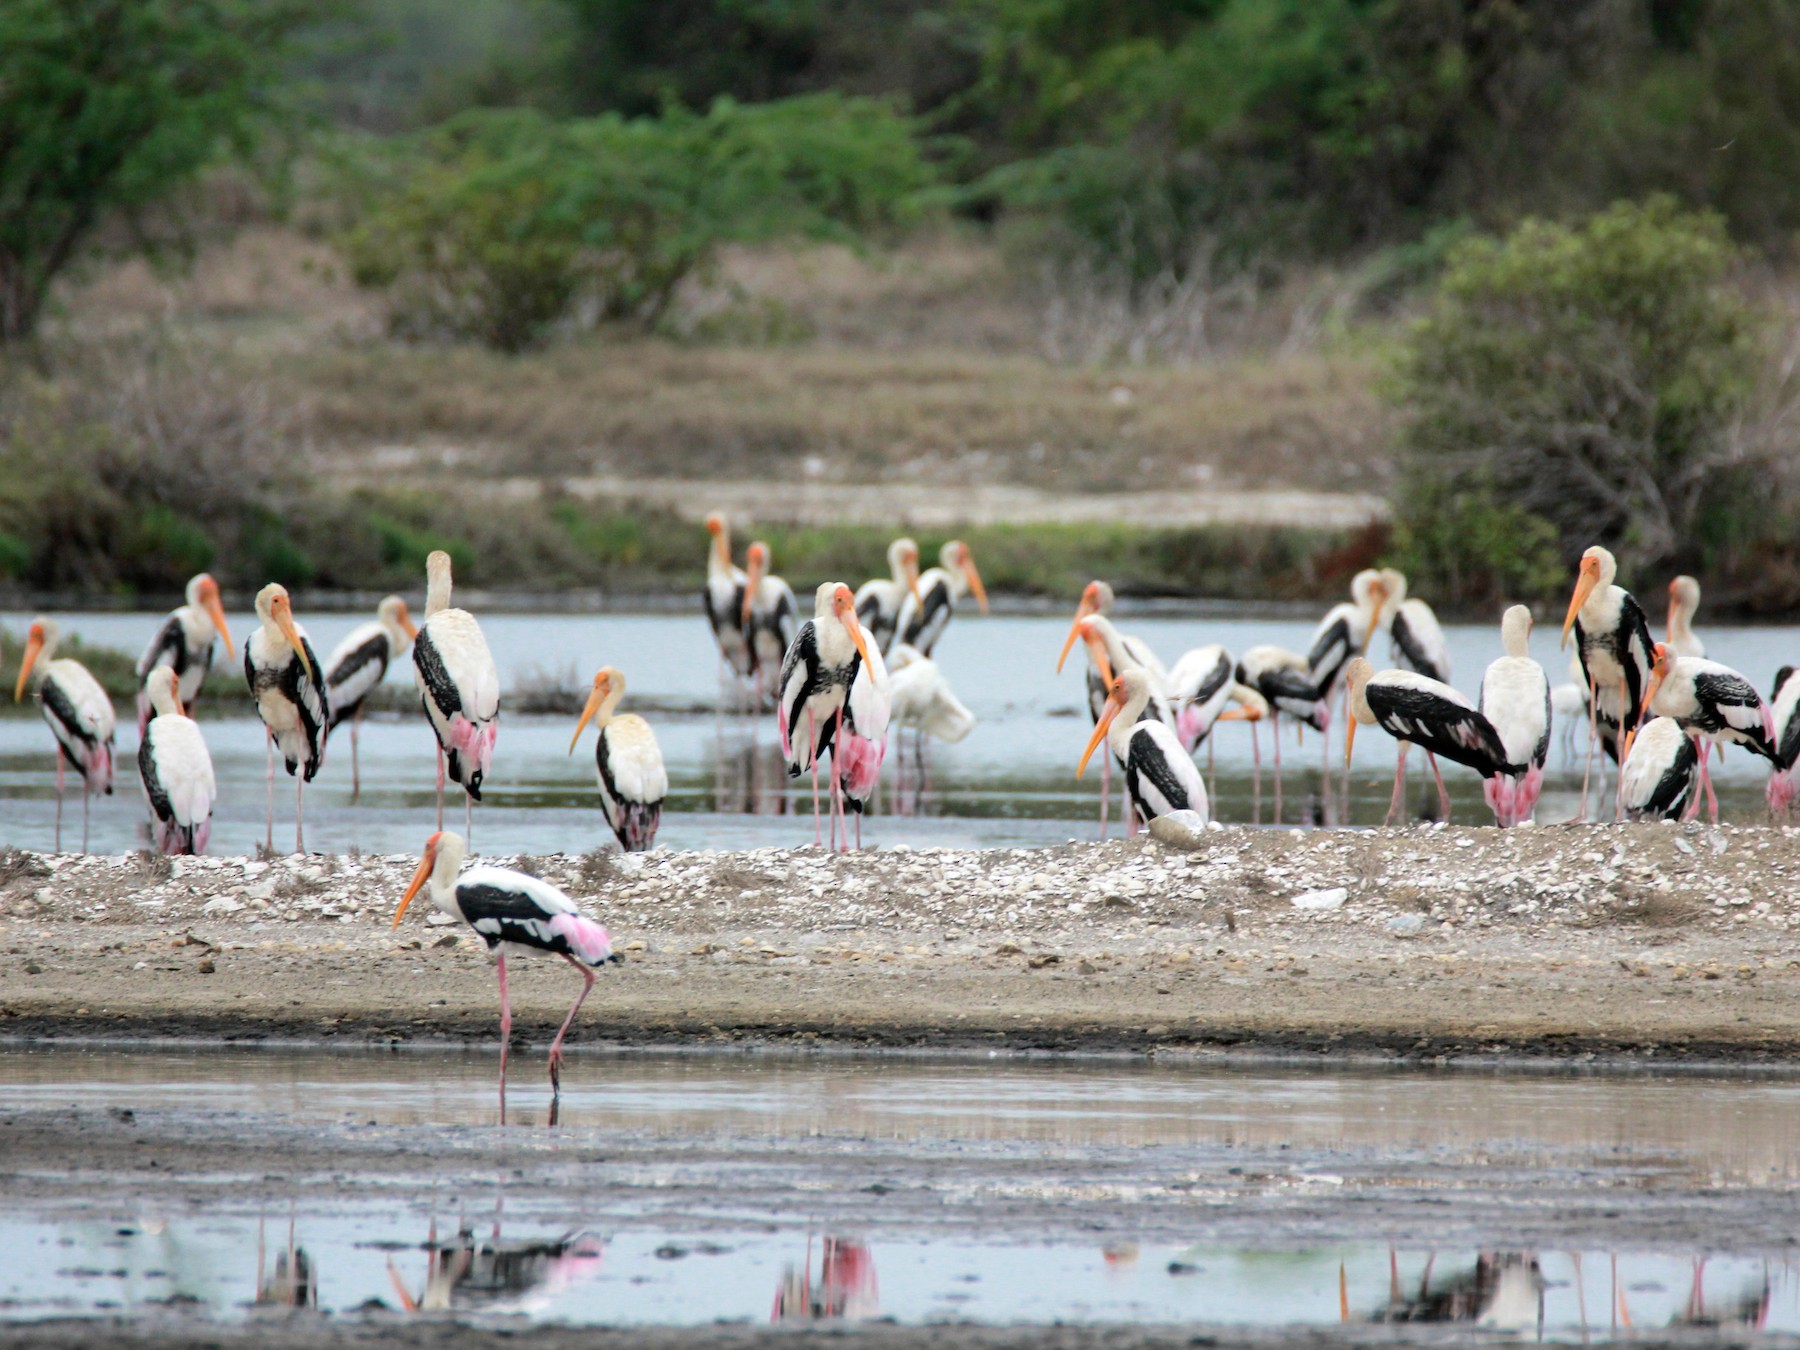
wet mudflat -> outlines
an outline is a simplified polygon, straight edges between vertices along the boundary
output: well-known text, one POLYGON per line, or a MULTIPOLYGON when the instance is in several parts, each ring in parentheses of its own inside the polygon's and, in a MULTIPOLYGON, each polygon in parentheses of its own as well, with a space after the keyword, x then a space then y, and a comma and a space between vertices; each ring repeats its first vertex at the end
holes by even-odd
POLYGON ((405 1319, 422 1313, 576 1326, 691 1326, 779 1321, 1200 1324, 1252 1330, 1456 1323, 1570 1339, 1693 1325, 1800 1332, 1800 1272, 1791 1261, 1800 1081, 1776 1075, 1376 1072, 821 1056, 588 1054, 573 1063, 554 1127, 539 1093, 494 1125, 491 1054, 87 1051, 60 1049, 0 1053, 8 1166, 0 1181, 0 1316, 16 1320, 99 1313, 159 1325, 172 1318, 244 1322, 271 1306, 304 1306, 338 1318, 405 1319))

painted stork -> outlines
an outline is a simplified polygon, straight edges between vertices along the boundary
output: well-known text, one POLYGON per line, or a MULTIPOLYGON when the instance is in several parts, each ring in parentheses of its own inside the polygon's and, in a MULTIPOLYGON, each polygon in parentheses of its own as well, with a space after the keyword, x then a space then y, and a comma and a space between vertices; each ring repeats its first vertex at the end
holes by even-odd
POLYGON ((793 641, 797 624, 797 602, 785 579, 768 573, 770 550, 764 541, 754 541, 747 551, 747 576, 741 612, 741 627, 749 647, 759 703, 773 692, 771 677, 778 673, 786 651, 793 641))
POLYGON ((1650 679, 1639 712, 1639 719, 1650 714, 1671 718, 1695 739, 1700 752, 1699 781, 1706 794, 1711 822, 1717 823, 1718 811, 1702 741, 1718 745, 1737 744, 1766 759, 1778 770, 1781 766, 1775 742, 1775 727, 1771 712, 1749 680, 1731 668, 1702 658, 1678 657, 1665 643, 1653 646, 1650 679))
POLYGON ((1578 651, 1572 651, 1569 658, 1570 681, 1552 686, 1551 693, 1553 717, 1562 745, 1562 757, 1565 767, 1572 758, 1576 725, 1589 722, 1588 690, 1578 651))
POLYGON ((722 514, 714 512, 705 519, 711 542, 707 565, 707 580, 703 595, 707 617, 719 651, 721 663, 721 685, 734 676, 740 681, 747 680, 753 672, 752 652, 743 625, 747 576, 731 561, 728 524, 722 514))
POLYGON ((1175 730, 1181 743, 1191 756, 1205 740, 1208 750, 1208 777, 1213 776, 1214 744, 1209 736, 1217 722, 1239 720, 1258 722, 1270 709, 1262 695, 1235 680, 1235 664, 1229 652, 1220 644, 1207 644, 1184 653, 1169 673, 1167 684, 1168 696, 1175 713, 1175 730))
POLYGON ((1487 779, 1509 767, 1504 745, 1486 716, 1456 689, 1413 671, 1392 669, 1377 674, 1366 658, 1353 658, 1345 670, 1351 719, 1346 728, 1345 764, 1349 764, 1357 725, 1379 725, 1401 744, 1393 795, 1384 824, 1391 824, 1403 805, 1407 746, 1415 742, 1425 749, 1437 784, 1443 820, 1450 819, 1450 802, 1436 759, 1439 755, 1473 769, 1487 779))
POLYGON ((642 717, 632 714, 614 715, 626 689, 625 677, 615 667, 603 667, 594 677, 592 689, 568 747, 571 754, 590 720, 597 724, 596 767, 604 815, 624 852, 646 852, 652 849, 669 783, 664 762, 652 728, 642 717))
POLYGON ((1561 635, 1564 646, 1573 630, 1589 701, 1590 740, 1580 814, 1585 819, 1596 741, 1616 763, 1621 761, 1622 740, 1637 725, 1644 691, 1649 681, 1653 641, 1644 612, 1630 593, 1615 584, 1616 558, 1603 547, 1595 546, 1585 550, 1561 635))
POLYGON ((1689 575, 1680 575, 1671 580, 1668 589, 1669 599, 1666 632, 1666 643, 1677 657, 1705 658, 1705 643, 1693 632, 1692 621, 1701 603, 1701 588, 1697 579, 1689 575))
POLYGON ((1784 665, 1777 671, 1770 701, 1776 740, 1777 766, 1768 783, 1767 794, 1771 812, 1777 819, 1787 819, 1796 797, 1795 772, 1800 763, 1800 673, 1792 666, 1784 665))
MULTIPOLYGON (((914 731, 914 757, 919 773, 919 790, 926 788, 923 741, 927 734, 951 744, 964 740, 977 722, 973 714, 955 695, 936 662, 904 644, 897 644, 887 659, 890 725, 899 729, 902 738, 907 730, 914 731)), ((904 795, 905 745, 901 739, 897 753, 900 776, 900 791, 904 795)))
POLYGON ((1366 654, 1382 615, 1384 586, 1382 574, 1374 569, 1364 569, 1354 576, 1351 583, 1352 601, 1337 604, 1326 613, 1315 630, 1307 657, 1309 677, 1322 698, 1329 702, 1341 689, 1343 669, 1351 657, 1366 654))
POLYGON ((421 862, 401 900, 392 923, 396 929, 417 892, 428 886, 433 903, 443 912, 469 925, 496 957, 501 1013, 501 1057, 499 1083, 501 1124, 505 1124, 506 1078, 511 1018, 506 966, 507 956, 539 951, 561 956, 583 976, 584 985, 558 1031, 549 1053, 549 1074, 553 1096, 559 1095, 563 1040, 594 984, 593 969, 614 959, 608 930, 584 915, 566 894, 543 880, 509 869, 480 865, 459 876, 467 848, 464 838, 452 832, 437 831, 428 839, 421 862))
POLYGON ((164 665, 151 671, 147 686, 153 715, 141 735, 137 756, 141 780, 155 820, 154 833, 157 850, 165 855, 197 855, 204 852, 209 838, 212 810, 217 794, 212 758, 197 723, 182 712, 177 671, 164 665))
POLYGON ((1408 595, 1408 578, 1396 568, 1381 569, 1378 592, 1380 622, 1389 634, 1391 646, 1390 657, 1398 668, 1415 672, 1447 685, 1451 672, 1448 644, 1434 611, 1426 602, 1408 595))
MULTIPOLYGON (((861 663, 869 661, 870 646, 855 615, 854 594, 843 583, 825 583, 816 588, 814 617, 802 624, 782 663, 778 696, 778 731, 790 778, 812 770, 816 844, 821 843, 819 823, 818 762, 845 707, 849 691, 861 663)), ((833 758, 832 806, 834 822, 842 800, 837 774, 842 761, 833 758)))
POLYGON ((1678 819, 1689 805, 1699 801, 1693 795, 1699 759, 1693 740, 1669 717, 1653 717, 1642 724, 1633 738, 1623 766, 1621 797, 1626 818, 1635 821, 1650 819, 1678 819))
MULTIPOLYGON (((1101 582, 1090 583, 1057 663, 1059 672, 1074 641, 1080 638, 1088 648, 1089 662, 1085 679, 1091 716, 1096 725, 1105 711, 1112 681, 1125 669, 1141 669, 1146 675, 1150 697, 1140 715, 1175 727, 1175 712, 1164 689, 1164 667, 1143 642, 1120 633, 1100 609, 1111 606, 1111 589, 1101 582), (1093 600, 1097 587, 1099 596, 1097 603, 1093 600)), ((1103 838, 1108 830, 1112 758, 1103 758, 1100 829, 1103 838)))
POLYGON ((88 850, 89 798, 96 792, 110 795, 113 791, 115 712, 108 696, 93 675, 79 661, 54 656, 60 640, 59 626, 51 619, 41 615, 31 623, 15 689, 15 703, 22 700, 35 669, 38 673, 36 698, 56 741, 56 798, 55 851, 61 852, 60 838, 65 759, 74 765, 83 780, 83 851, 88 850))
POLYGON ((1532 620, 1528 607, 1514 604, 1503 615, 1501 630, 1506 654, 1488 665, 1479 693, 1478 704, 1504 749, 1504 761, 1484 784, 1484 795, 1500 826, 1515 826, 1533 819, 1549 750, 1551 723, 1550 689, 1546 672, 1528 653, 1532 620))
POLYGON ((404 600, 395 594, 381 600, 375 620, 358 625, 334 648, 325 665, 331 713, 329 732, 349 721, 352 748, 353 802, 360 796, 359 739, 360 724, 368 696, 383 682, 391 663, 406 652, 419 633, 404 600))
POLYGON ((922 573, 917 582, 917 601, 910 593, 903 601, 896 623, 896 641, 913 646, 925 656, 933 655, 935 644, 950 621, 955 604, 973 591, 983 615, 988 611, 987 596, 968 545, 960 540, 950 540, 940 551, 940 565, 922 573))
POLYGON ((267 734, 268 821, 265 847, 272 850, 274 807, 274 754, 279 748, 288 773, 296 779, 296 853, 303 853, 303 790, 322 765, 330 713, 329 693, 323 681, 323 670, 303 629, 293 621, 289 593, 280 584, 270 583, 256 596, 256 611, 260 625, 246 643, 244 663, 247 684, 267 734))
POLYGON ((1280 720, 1283 715, 1294 721, 1298 727, 1310 726, 1323 733, 1329 724, 1329 707, 1311 680, 1310 663, 1305 657, 1274 645, 1263 644, 1248 649, 1238 660, 1235 680, 1260 694, 1268 706, 1274 750, 1274 765, 1276 782, 1275 819, 1280 822, 1282 810, 1280 720))
POLYGON ((199 573, 188 581, 184 605, 172 610, 139 659, 136 669, 139 688, 137 706, 140 733, 149 717, 151 707, 146 685, 152 670, 165 666, 176 671, 178 687, 185 701, 184 713, 191 715, 212 666, 216 641, 222 637, 229 657, 236 657, 222 605, 219 587, 211 574, 199 573))
POLYGON ((920 599, 919 585, 920 575, 918 545, 910 537, 900 537, 891 542, 887 555, 891 574, 889 578, 878 578, 865 582, 855 593, 857 617, 874 638, 876 647, 886 654, 894 647, 900 612, 903 604, 909 596, 916 602, 920 599))
POLYGON ((1151 677, 1142 669, 1121 670, 1112 680, 1107 704, 1077 767, 1078 779, 1103 739, 1122 765, 1128 802, 1127 831, 1135 833, 1134 815, 1147 825, 1151 819, 1181 811, 1195 811, 1203 820, 1209 817, 1208 795, 1196 765, 1173 731, 1159 719, 1141 719, 1152 696, 1151 677))
POLYGON ((428 556, 426 618, 416 636, 413 649, 415 684, 437 741, 437 821, 441 830, 446 773, 465 790, 465 833, 472 832, 472 802, 481 799, 481 787, 490 770, 498 729, 500 691, 498 671, 478 622, 466 610, 451 607, 452 561, 447 552, 435 551, 428 556))
MULTIPOLYGON (((841 718, 827 733, 831 751, 833 779, 840 784, 844 806, 856 816, 856 847, 861 849, 860 823, 878 784, 891 716, 891 696, 889 678, 882 654, 867 629, 861 629, 865 654, 852 679, 841 718)), ((848 817, 839 820, 844 833, 843 846, 848 849, 848 817)))
MULTIPOLYGON (((1119 631, 1110 624, 1110 613, 1115 603, 1115 592, 1105 581, 1093 580, 1085 587, 1059 658, 1056 670, 1060 673, 1069 653, 1080 634, 1082 620, 1092 615, 1104 617, 1116 635, 1116 646, 1125 654, 1115 664, 1115 669, 1122 669, 1130 663, 1148 670, 1167 687, 1170 672, 1148 644, 1136 636, 1119 631)), ((1090 709, 1096 721, 1108 696, 1108 681, 1100 677, 1094 665, 1090 662, 1088 677, 1090 709)))

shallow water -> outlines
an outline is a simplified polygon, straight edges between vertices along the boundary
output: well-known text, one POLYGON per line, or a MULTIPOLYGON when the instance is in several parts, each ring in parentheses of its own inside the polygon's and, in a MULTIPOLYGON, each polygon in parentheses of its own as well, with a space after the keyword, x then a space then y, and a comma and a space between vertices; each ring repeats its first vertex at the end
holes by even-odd
MULTIPOLYGON (((1080 653, 1058 677, 1053 666, 1067 627, 1062 619, 972 616, 958 619, 939 647, 944 675, 980 722, 960 745, 928 744, 925 778, 890 754, 881 806, 864 824, 866 844, 1030 846, 1092 835, 1099 805, 1098 758, 1080 783, 1073 772, 1089 733, 1080 653)), ((672 782, 660 842, 678 848, 786 845, 812 841, 810 785, 786 779, 771 717, 652 714, 672 782)), ((506 686, 546 677, 575 686, 606 662, 624 669, 633 691, 679 707, 717 702, 717 671, 709 634, 699 617, 498 615, 483 620, 506 686)), ((604 841, 595 799, 592 732, 570 756, 571 719, 507 715, 476 835, 482 850, 498 854, 587 849, 604 841)), ((420 720, 394 717, 365 723, 362 738, 363 796, 351 806, 348 739, 341 732, 307 798, 310 849, 413 851, 433 822, 433 743, 420 720)), ((1392 742, 1374 731, 1359 737, 1349 813, 1322 796, 1320 738, 1295 745, 1291 729, 1284 741, 1283 822, 1379 824, 1386 811, 1395 761, 1392 742)), ((211 852, 245 853, 265 836, 266 763, 260 729, 250 717, 208 717, 200 712, 221 784, 211 852)), ((48 848, 54 836, 53 765, 48 731, 37 719, 0 719, 0 843, 48 848)), ((1274 823, 1273 751, 1266 730, 1258 737, 1263 763, 1256 771, 1248 727, 1228 724, 1217 730, 1209 788, 1218 820, 1274 823)), ((1235 652, 1264 641, 1304 648, 1311 625, 1286 621, 1145 619, 1125 623, 1171 660, 1190 645, 1219 640, 1235 652)), ((92 803, 90 846, 109 853, 142 846, 148 838, 129 709, 121 708, 118 793, 92 803)), ((1710 653, 1763 682, 1783 662, 1800 661, 1800 628, 1706 628, 1710 653)), ((1761 819, 1766 766, 1745 753, 1731 753, 1715 774, 1726 819, 1761 819)), ((155 626, 157 615, 75 615, 65 626, 92 641, 135 651, 155 626)), ((1571 818, 1578 808, 1583 761, 1566 757, 1558 739, 1538 816, 1545 823, 1571 818)), ((1455 626, 1448 631, 1457 684, 1471 692, 1500 645, 1492 628, 1455 626)), ((1490 822, 1474 774, 1446 765, 1456 821, 1490 822)), ((1533 651, 1556 681, 1566 678, 1566 660, 1548 624, 1534 634, 1533 651)), ((277 845, 292 839, 293 783, 281 773, 276 786, 277 845)), ((310 622, 316 646, 326 651, 359 617, 328 614, 310 622)), ((1420 812, 1436 811, 1428 775, 1415 754, 1409 801, 1420 812)), ((72 795, 65 804, 64 846, 79 845, 82 802, 72 795)), ((1342 769, 1341 733, 1333 732, 1330 755, 1334 776, 1342 769)), ((0 621, 17 633, 25 616, 6 613, 0 621)), ((411 666, 402 664, 389 680, 409 683, 411 666)), ((449 819, 461 817, 461 801, 451 798, 449 819)))
MULTIPOLYGON (((1792 1185, 1800 1136, 1800 1082, 1780 1077, 1290 1071, 1142 1065, 576 1053, 568 1066, 556 1147, 518 1154, 524 1171, 460 1186, 357 1172, 353 1154, 284 1203, 230 1200, 230 1178, 202 1203, 195 1175, 132 1174, 125 1195, 95 1198, 93 1170, 67 1175, 64 1192, 0 1206, 0 1317, 179 1307, 205 1316, 244 1317, 257 1302, 301 1298, 330 1313, 381 1303, 577 1324, 696 1324, 786 1316, 990 1321, 1196 1322, 1277 1326, 1387 1320, 1467 1321, 1573 1339, 1697 1321, 1800 1332, 1800 1281, 1789 1258, 1695 1237, 1691 1250, 1648 1249, 1629 1235, 1635 1197, 1792 1185), (980 1185, 940 1175, 948 1157, 991 1175, 1008 1196, 1042 1168, 1046 1193, 1082 1205, 1052 1174, 1076 1156, 1144 1157, 1144 1181, 1182 1164, 1203 1169, 1220 1149, 1246 1162, 1245 1188, 1341 1201, 1351 1239, 1296 1241, 1274 1222, 1261 1242, 1210 1238, 1207 1199, 1193 1203, 1195 1240, 1050 1237, 1013 1202, 985 1221, 980 1185), (1452 1168, 1527 1210, 1597 1188, 1624 1217, 1618 1243, 1528 1250, 1507 1241, 1427 1245, 1355 1220, 1371 1165, 1428 1205, 1456 1205, 1452 1168), (872 1197, 862 1222, 821 1222, 805 1181, 808 1156, 835 1157, 873 1148, 866 1177, 944 1197, 895 1225, 872 1197), (619 1154, 664 1140, 680 1151, 634 1169, 631 1186, 574 1180, 576 1161, 619 1154), (732 1169, 786 1167, 801 1183, 734 1189, 732 1169), (310 1276, 301 1295, 275 1273, 303 1265, 310 1276), (548 1195, 525 1177, 570 1175, 548 1195), (669 1186, 703 1196, 646 1203, 669 1186)), ((327 1138, 344 1124, 404 1127, 423 1177, 493 1118, 492 1054, 0 1050, 5 1108, 174 1113, 195 1144, 213 1129, 243 1140, 269 1121, 298 1122, 327 1138)), ((544 1138, 541 1094, 515 1086, 514 1138, 544 1138)), ((1090 1215, 1108 1229, 1107 1200, 1096 1197, 1090 1215)))

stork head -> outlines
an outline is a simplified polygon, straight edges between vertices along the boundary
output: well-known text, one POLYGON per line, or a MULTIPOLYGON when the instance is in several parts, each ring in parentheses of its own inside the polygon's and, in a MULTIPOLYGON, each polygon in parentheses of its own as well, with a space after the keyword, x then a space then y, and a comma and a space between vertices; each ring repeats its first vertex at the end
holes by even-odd
POLYGON ((1114 593, 1109 584, 1099 580, 1093 580, 1085 587, 1081 596, 1073 622, 1058 659, 1056 670, 1060 673, 1075 642, 1081 635, 1081 626, 1084 620, 1092 615, 1103 615, 1111 608, 1114 601, 1114 593))
POLYGON ((715 511, 708 514, 705 521, 706 529, 713 538, 718 539, 725 535, 727 530, 727 523, 723 514, 715 511))
POLYGON ((182 710, 180 700, 178 675, 172 667, 160 666, 152 670, 146 680, 145 693, 157 716, 172 716, 181 714, 182 710))
POLYGON ((603 714, 622 697, 625 689, 624 677, 615 667, 607 666, 598 671, 594 678, 589 696, 572 737, 569 748, 571 754, 588 724, 598 715, 603 714))
POLYGON ((1346 723, 1345 768, 1351 764, 1356 729, 1359 724, 1372 725, 1376 719, 1367 700, 1367 686, 1374 673, 1373 665, 1364 657, 1358 656, 1351 659, 1344 668, 1349 716, 1346 723))
POLYGON ((208 573, 200 573, 191 579, 187 586, 186 599, 188 604, 206 613, 223 640, 230 656, 236 655, 223 608, 220 589, 215 579, 208 573))
POLYGON ((1697 579, 1689 575, 1680 575, 1671 580, 1668 587, 1668 608, 1667 627, 1669 634, 1673 637, 1678 624, 1688 619, 1697 611, 1701 598, 1701 588, 1697 579))
POLYGON ((915 602, 919 602, 918 580, 920 572, 918 544, 908 536, 895 539, 889 549, 889 559, 891 574, 897 580, 903 581, 915 602))
POLYGON ((1503 644, 1509 656, 1516 658, 1524 658, 1529 656, 1529 636, 1533 626, 1533 621, 1529 608, 1524 605, 1513 605, 1504 612, 1501 627, 1503 644))
POLYGON ((971 550, 967 544, 959 540, 952 540, 944 546, 941 557, 945 570, 960 574, 974 595, 983 614, 988 613, 988 601, 984 586, 975 564, 971 550))
POLYGON ((748 627, 758 586, 768 570, 770 554, 768 545, 759 539, 751 543, 746 554, 746 582, 740 619, 742 624, 748 627))
POLYGON ((1616 562, 1612 554, 1603 547, 1593 546, 1585 551, 1579 564, 1577 580, 1562 630, 1562 644, 1566 646, 1569 635, 1582 609, 1596 589, 1610 585, 1616 575, 1616 562))
POLYGON ((1141 711, 1149 693, 1148 679, 1143 671, 1133 669, 1120 672, 1117 676, 1108 678, 1108 698, 1078 765, 1077 778, 1082 776, 1092 755, 1105 739, 1114 722, 1134 705, 1141 711))
POLYGON ((833 583, 830 600, 832 613, 845 628, 852 642, 865 664, 870 664, 869 651, 860 622, 856 614, 854 594, 848 585, 841 583, 833 583))
POLYGON ((449 831, 440 831, 430 836, 425 846, 421 861, 400 901, 392 922, 392 927, 396 928, 413 899, 429 880, 435 885, 440 872, 448 874, 446 880, 452 879, 461 865, 467 845, 461 836, 449 831))
POLYGON ((411 618, 409 609, 404 599, 397 595, 389 595, 380 602, 377 613, 379 621, 391 631, 397 631, 403 634, 409 642, 417 639, 418 628, 411 618))
POLYGON ((40 659, 47 665, 52 658, 58 644, 59 630, 54 621, 44 616, 38 616, 31 624, 27 632, 27 642, 15 688, 15 702, 21 701, 25 690, 28 686, 32 671, 40 659))
POLYGON ((306 648, 306 643, 298 631, 293 618, 289 593, 279 583, 270 583, 259 592, 256 601, 256 611, 266 627, 271 627, 278 631, 294 651, 309 680, 315 676, 306 648))
POLYGON ((1639 710, 1639 721, 1643 719, 1663 684, 1674 672, 1676 657, 1672 649, 1665 643, 1658 643, 1652 646, 1650 676, 1639 710))

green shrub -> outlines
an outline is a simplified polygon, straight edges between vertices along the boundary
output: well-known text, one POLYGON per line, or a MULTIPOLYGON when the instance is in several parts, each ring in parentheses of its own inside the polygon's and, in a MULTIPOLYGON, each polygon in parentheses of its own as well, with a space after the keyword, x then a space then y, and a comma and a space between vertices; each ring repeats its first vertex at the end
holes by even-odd
POLYGON ((1705 541, 1693 537, 1720 495, 1737 493, 1753 465, 1734 426, 1754 390, 1760 360, 1756 315, 1727 279, 1737 256, 1717 215, 1686 212, 1668 197, 1614 206, 1575 228, 1529 219, 1503 240, 1476 238, 1457 247, 1430 309, 1406 342, 1393 387, 1403 416, 1400 504, 1403 544, 1436 575, 1459 577, 1478 596, 1530 582, 1553 549, 1567 561, 1597 542, 1612 548, 1627 569, 1665 563, 1705 541))

